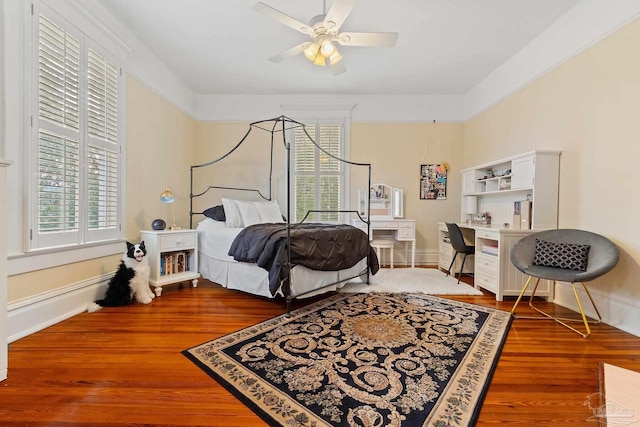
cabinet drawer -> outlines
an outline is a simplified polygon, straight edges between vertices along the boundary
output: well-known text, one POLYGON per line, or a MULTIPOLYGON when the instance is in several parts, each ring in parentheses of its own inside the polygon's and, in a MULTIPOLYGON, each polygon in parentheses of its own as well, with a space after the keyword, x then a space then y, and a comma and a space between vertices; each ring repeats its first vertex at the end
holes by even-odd
POLYGON ((398 224, 398 228, 409 228, 413 229, 415 228, 415 224, 412 222, 399 222, 398 224))
POLYGON ((163 235, 160 236, 160 242, 159 247, 161 252, 167 250, 183 248, 194 248, 196 243, 196 236, 194 232, 189 234, 163 235))
POLYGON ((397 234, 399 239, 413 239, 415 235, 415 230, 412 228, 408 229, 406 228, 402 228, 398 230, 398 234, 397 234))
POLYGON ((495 272, 497 273, 497 269, 498 265, 497 258, 492 256, 480 253, 476 253, 476 266, 478 269, 482 269, 486 271, 495 272))

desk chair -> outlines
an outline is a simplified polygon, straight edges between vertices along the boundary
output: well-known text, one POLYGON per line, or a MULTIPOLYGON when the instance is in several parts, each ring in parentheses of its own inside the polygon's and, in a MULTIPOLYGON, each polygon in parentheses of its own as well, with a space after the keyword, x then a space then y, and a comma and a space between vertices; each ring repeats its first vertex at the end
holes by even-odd
POLYGON ((460 279, 463 271, 464 265, 467 255, 473 255, 475 252, 475 245, 467 245, 465 241, 462 233, 458 225, 454 223, 446 223, 447 228, 449 233, 450 243, 455 251, 453 258, 448 270, 447 277, 450 273, 457 256, 460 253, 464 255, 462 263, 458 277, 458 283, 460 283, 460 279))
POLYGON ((516 268, 529 276, 511 311, 514 318, 551 319, 586 338, 591 334, 589 323, 597 324, 601 322, 602 318, 585 283, 603 275, 615 267, 619 258, 619 252, 617 246, 606 238, 597 234, 585 231, 573 229, 559 229, 534 233, 518 241, 512 248, 510 252, 510 260, 516 268), (536 307, 532 303, 540 279, 569 282, 573 289, 580 313, 582 319, 570 319, 553 316, 536 307), (534 317, 520 317, 515 314, 516 309, 533 278, 537 278, 529 301, 529 307, 542 315, 534 317), (580 283, 584 289, 598 317, 598 321, 588 321, 578 294, 575 283, 580 283), (586 332, 579 331, 565 322, 584 322, 586 332))

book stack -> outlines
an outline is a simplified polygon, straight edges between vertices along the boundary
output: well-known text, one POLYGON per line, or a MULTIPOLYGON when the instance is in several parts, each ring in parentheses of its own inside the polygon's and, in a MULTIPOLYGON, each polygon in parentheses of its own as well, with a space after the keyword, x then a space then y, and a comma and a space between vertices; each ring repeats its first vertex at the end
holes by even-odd
POLYGON ((496 246, 486 245, 482 247, 481 252, 487 254, 495 256, 498 256, 498 247, 496 246))
POLYGON ((167 275, 179 273, 187 271, 188 268, 187 263, 188 257, 188 253, 184 251, 175 252, 163 253, 162 252, 160 262, 160 275, 167 275))

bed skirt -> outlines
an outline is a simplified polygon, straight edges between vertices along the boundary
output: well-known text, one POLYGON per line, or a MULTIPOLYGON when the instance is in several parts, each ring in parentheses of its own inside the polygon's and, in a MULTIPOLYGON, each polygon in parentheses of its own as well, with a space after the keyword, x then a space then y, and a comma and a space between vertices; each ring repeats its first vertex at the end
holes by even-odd
MULTIPOLYGON (((209 256, 199 251, 199 272, 201 276, 226 288, 238 290, 265 297, 272 298, 269 288, 268 272, 261 268, 257 264, 238 262, 234 260, 223 260, 209 256)), ((336 271, 322 271, 312 270, 303 266, 296 266, 292 268, 292 296, 302 298, 309 297, 338 289, 344 285, 348 280, 361 274, 366 274, 367 268, 367 259, 363 258, 360 262, 348 269, 336 271), (337 284, 330 286, 326 286, 333 283, 337 284)), ((277 295, 282 295, 281 289, 277 295)))

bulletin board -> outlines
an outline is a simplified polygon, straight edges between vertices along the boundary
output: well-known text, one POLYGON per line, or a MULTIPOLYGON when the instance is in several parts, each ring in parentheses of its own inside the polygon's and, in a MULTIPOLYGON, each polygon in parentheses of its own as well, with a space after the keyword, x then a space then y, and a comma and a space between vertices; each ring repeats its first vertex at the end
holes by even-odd
POLYGON ((420 200, 446 200, 447 169, 444 164, 424 164, 420 166, 420 200))

